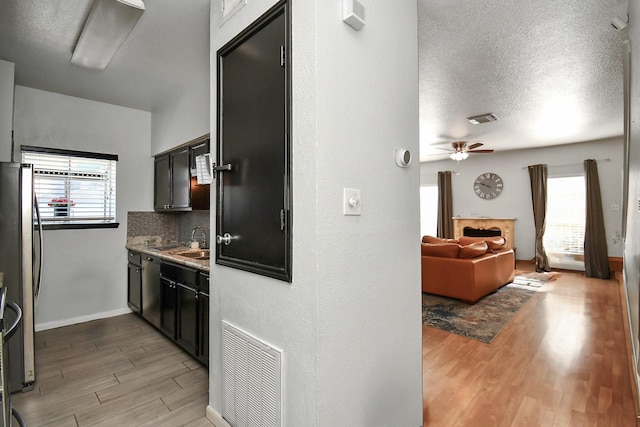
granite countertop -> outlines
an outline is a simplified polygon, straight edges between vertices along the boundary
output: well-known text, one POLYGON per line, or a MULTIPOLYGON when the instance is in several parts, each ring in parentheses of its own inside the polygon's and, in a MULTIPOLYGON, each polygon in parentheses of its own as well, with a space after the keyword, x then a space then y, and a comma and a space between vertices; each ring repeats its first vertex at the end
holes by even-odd
POLYGON ((179 244, 167 244, 163 245, 152 242, 151 244, 132 240, 125 245, 126 249, 154 256, 174 263, 181 264, 203 271, 210 271, 210 259, 204 260, 191 258, 181 255, 181 254, 198 251, 209 251, 209 249, 195 249, 179 244))

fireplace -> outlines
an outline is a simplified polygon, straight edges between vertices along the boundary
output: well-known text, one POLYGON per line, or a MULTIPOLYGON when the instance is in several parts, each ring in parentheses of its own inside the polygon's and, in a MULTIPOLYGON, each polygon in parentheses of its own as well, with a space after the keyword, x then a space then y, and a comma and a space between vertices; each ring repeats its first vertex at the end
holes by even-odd
POLYGON ((515 218, 458 218, 453 218, 454 228, 454 238, 459 238, 463 236, 479 237, 500 236, 504 236, 506 239, 505 247, 509 249, 515 249, 515 239, 514 228, 515 218))
POLYGON ((502 230, 496 227, 488 229, 484 229, 480 228, 480 229, 467 226, 463 228, 463 236, 472 237, 487 237, 502 236, 502 230))

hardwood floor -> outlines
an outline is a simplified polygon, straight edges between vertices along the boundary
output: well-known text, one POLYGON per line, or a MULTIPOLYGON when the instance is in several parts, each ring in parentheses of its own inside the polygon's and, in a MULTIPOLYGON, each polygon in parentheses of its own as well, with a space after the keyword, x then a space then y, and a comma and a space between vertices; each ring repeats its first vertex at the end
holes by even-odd
POLYGON ((208 402, 208 371, 187 354, 136 315, 130 314, 36 333, 36 382, 34 391, 12 394, 12 404, 21 414, 28 426, 181 426, 200 427, 213 425, 205 418, 205 409, 208 402))
POLYGON ((583 273, 563 271, 559 279, 548 283, 520 310, 490 345, 423 326, 423 426, 445 427, 450 426, 555 426, 559 427, 600 426, 637 426, 636 413, 631 385, 618 282, 584 278, 583 273))

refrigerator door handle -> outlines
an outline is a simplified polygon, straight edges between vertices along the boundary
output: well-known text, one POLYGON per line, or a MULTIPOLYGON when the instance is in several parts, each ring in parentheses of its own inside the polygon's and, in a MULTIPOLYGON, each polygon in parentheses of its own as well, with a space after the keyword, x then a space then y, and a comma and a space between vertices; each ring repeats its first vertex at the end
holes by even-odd
POLYGON ((34 313, 36 310, 40 293, 42 280, 43 260, 43 232, 41 216, 37 198, 34 191, 34 204, 36 215, 37 222, 38 244, 38 258, 39 262, 38 275, 35 281, 34 298, 34 313))

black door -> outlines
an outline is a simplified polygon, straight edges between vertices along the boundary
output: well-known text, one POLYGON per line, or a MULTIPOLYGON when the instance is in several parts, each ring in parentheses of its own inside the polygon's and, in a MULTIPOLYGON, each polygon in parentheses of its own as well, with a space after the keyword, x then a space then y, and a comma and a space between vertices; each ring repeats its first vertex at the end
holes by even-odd
POLYGON ((250 271, 287 281, 291 280, 290 250, 289 97, 289 74, 287 66, 288 16, 287 2, 281 2, 218 52, 218 165, 231 165, 231 170, 219 174, 217 198, 217 235, 228 235, 227 243, 219 244, 216 256, 216 263, 250 271))

